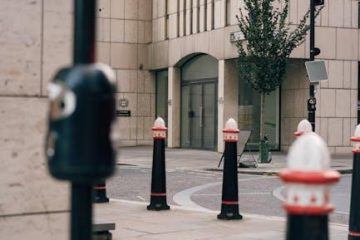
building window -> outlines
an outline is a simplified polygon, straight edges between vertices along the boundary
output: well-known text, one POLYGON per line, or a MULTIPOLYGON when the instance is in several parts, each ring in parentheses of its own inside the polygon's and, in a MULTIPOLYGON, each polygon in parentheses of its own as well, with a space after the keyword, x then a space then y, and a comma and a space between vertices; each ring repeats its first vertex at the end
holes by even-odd
MULTIPOLYGON (((246 81, 240 80, 239 83, 239 93, 238 124, 240 130, 251 130, 252 132, 249 142, 249 147, 253 150, 257 150, 260 139, 260 108, 261 98, 260 94, 253 90, 250 86, 246 81)), ((279 118, 280 114, 279 109, 280 104, 279 103, 279 89, 278 89, 265 97, 265 105, 264 109, 265 119, 264 123, 265 131, 265 136, 267 136, 270 142, 273 149, 279 149, 279 118)))
POLYGON ((180 0, 177 0, 177 28, 176 37, 179 37, 180 35, 180 0))
POLYGON ((225 22, 226 26, 232 25, 231 24, 231 0, 226 0, 225 5, 226 3, 225 8, 226 9, 225 16, 225 22))
POLYGON ((167 70, 163 70, 156 73, 156 117, 162 117, 164 120, 167 127, 168 119, 168 72, 167 70))
POLYGON ((212 16, 211 17, 212 22, 211 23, 211 29, 212 31, 215 27, 215 4, 214 0, 212 0, 211 8, 212 6, 211 13, 212 16))
POLYGON ((168 40, 169 38, 169 17, 168 2, 169 1, 165 0, 165 39, 168 40))

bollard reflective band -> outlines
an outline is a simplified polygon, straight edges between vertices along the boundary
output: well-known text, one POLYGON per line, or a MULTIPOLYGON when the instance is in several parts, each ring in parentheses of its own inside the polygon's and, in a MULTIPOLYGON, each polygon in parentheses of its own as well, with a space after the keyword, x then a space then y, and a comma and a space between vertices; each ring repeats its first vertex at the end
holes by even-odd
POLYGON ((329 204, 322 206, 303 206, 287 204, 284 204, 284 207, 286 211, 290 214, 301 215, 325 215, 333 211, 334 207, 333 206, 329 204))
POLYGON ((236 142, 240 139, 238 139, 238 135, 240 131, 237 129, 225 129, 223 130, 224 136, 224 141, 227 142, 236 142))
POLYGON ((160 127, 154 127, 152 128, 153 134, 153 138, 156 139, 166 139, 166 133, 167 129, 165 126, 164 128, 160 127))
POLYGON ((152 191, 151 196, 166 196, 166 192, 164 193, 153 193, 152 191))
POLYGON ((340 178, 340 174, 337 171, 329 170, 321 172, 307 172, 291 170, 283 170, 279 175, 281 179, 285 182, 295 183, 306 184, 329 184, 337 182, 340 178))
POLYGON ((297 131, 293 133, 295 134, 294 135, 298 137, 304 134, 304 132, 302 131, 297 131))
POLYGON ((348 234, 351 236, 360 237, 360 232, 356 232, 351 231, 350 230, 348 234))
POLYGON ((235 205, 239 204, 239 201, 222 201, 222 204, 229 205, 235 205))

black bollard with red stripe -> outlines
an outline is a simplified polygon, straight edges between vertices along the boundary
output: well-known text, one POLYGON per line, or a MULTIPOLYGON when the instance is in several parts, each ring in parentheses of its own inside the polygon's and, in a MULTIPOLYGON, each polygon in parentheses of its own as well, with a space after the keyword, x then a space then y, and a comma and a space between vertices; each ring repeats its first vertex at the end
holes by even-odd
POLYGON ((167 128, 165 127, 165 123, 163 119, 159 117, 156 120, 152 129, 154 142, 153 149, 153 162, 152 171, 151 190, 150 205, 146 206, 148 210, 154 210, 158 211, 163 210, 168 210, 171 208, 167 205, 166 190, 166 182, 165 159, 165 146, 166 132, 167 128))
POLYGON ((239 130, 237 127, 237 123, 234 119, 230 118, 226 123, 223 131, 225 144, 224 157, 223 182, 222 191, 222 198, 221 213, 217 217, 218 219, 227 220, 238 220, 242 219, 242 215, 239 214, 238 189, 237 163, 237 146, 239 130))
POLYGON ((106 182, 105 180, 101 180, 96 183, 94 189, 94 202, 97 203, 105 203, 109 202, 109 198, 107 197, 106 190, 106 182))
POLYGON ((353 165, 352 178, 351 199, 350 207, 349 228, 348 239, 351 240, 356 240, 354 239, 360 240, 360 171, 360 125, 358 125, 355 130, 355 134, 351 139, 354 147, 352 151, 353 153, 353 165))
POLYGON ((309 132, 298 137, 289 150, 288 159, 288 169, 284 170, 280 173, 280 178, 287 184, 287 192, 284 207, 287 212, 287 223, 286 240, 329 240, 328 215, 334 208, 330 203, 330 186, 337 182, 341 175, 336 171, 330 170, 330 155, 325 142, 317 134, 309 132))

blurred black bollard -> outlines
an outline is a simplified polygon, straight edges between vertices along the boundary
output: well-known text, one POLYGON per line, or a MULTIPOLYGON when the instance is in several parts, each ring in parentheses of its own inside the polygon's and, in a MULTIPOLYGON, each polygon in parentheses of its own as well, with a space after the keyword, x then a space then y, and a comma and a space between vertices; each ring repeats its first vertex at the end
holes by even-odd
POLYGON ((288 214, 287 219, 287 225, 286 240, 329 240, 328 219, 328 214, 334 209, 330 202, 330 186, 338 181, 340 177, 339 173, 330 169, 330 155, 325 142, 316 133, 307 133, 297 138, 297 139, 291 147, 288 154, 288 168, 279 174, 281 179, 286 183, 287 189, 286 199, 284 207, 288 214))
POLYGON ((237 161, 237 146, 239 130, 237 127, 237 123, 234 119, 230 118, 225 125, 225 129, 223 130, 225 143, 224 158, 223 182, 222 191, 222 198, 221 213, 217 217, 218 219, 227 220, 236 220, 242 219, 242 215, 239 214, 238 189, 237 161))
POLYGON ((104 179, 112 174, 115 169, 115 153, 110 136, 112 125, 115 121, 115 106, 116 80, 115 75, 110 67, 102 64, 95 64, 96 22, 96 0, 74 0, 74 31, 73 66, 60 69, 49 85, 49 97, 50 103, 46 144, 46 152, 50 174, 58 179, 71 181, 71 204, 70 227, 70 239, 75 240, 92 240, 92 208, 93 186, 99 179, 104 179))
POLYGON ((355 130, 355 133, 351 140, 353 144, 353 165, 352 178, 351 199, 350 207, 349 228, 348 239, 351 240, 360 239, 360 171, 360 125, 358 125, 355 130))
POLYGON ((166 190, 166 185, 165 150, 165 146, 166 132, 167 128, 165 127, 165 123, 163 119, 159 117, 156 120, 152 129, 154 142, 153 149, 153 164, 152 169, 151 192, 150 205, 146 206, 148 210, 154 210, 158 211, 163 210, 168 210, 171 208, 167 205, 166 190))
POLYGON ((109 202, 109 198, 107 197, 106 190, 106 181, 103 179, 102 179, 95 184, 94 189, 94 202, 97 203, 105 203, 109 202))

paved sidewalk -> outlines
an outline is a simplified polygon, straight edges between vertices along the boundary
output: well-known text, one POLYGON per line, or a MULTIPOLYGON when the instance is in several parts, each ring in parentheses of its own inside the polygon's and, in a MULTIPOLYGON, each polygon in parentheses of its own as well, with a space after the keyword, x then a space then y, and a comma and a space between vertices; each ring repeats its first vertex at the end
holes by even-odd
MULTIPOLYGON (((218 169, 218 164, 222 154, 212 151, 197 150, 181 149, 173 149, 167 148, 165 153, 166 157, 166 166, 167 170, 179 170, 208 171, 222 171, 222 166, 218 169)), ((118 152, 118 164, 126 164, 138 166, 146 168, 151 168, 152 164, 152 146, 138 146, 136 147, 121 147, 118 152)), ((272 152, 273 160, 268 164, 258 164, 258 168, 238 168, 239 173, 266 175, 273 175, 278 173, 282 169, 286 168, 286 154, 279 152, 272 152)), ((336 156, 332 158, 331 167, 343 173, 351 173, 352 167, 352 159, 351 154, 347 156, 336 156)), ((249 153, 244 153, 242 157, 245 158, 250 158, 249 153)), ((256 158, 257 153, 253 153, 253 157, 256 158)))
MULTIPOLYGON (((285 218, 273 217, 268 217, 244 214, 244 219, 237 221, 229 221, 217 220, 217 216, 218 212, 210 211, 204 211, 202 212, 175 206, 171 206, 171 210, 158 212, 150 211, 146 211, 146 204, 141 202, 134 202, 118 200, 111 200, 109 204, 95 204, 95 220, 100 220, 108 222, 114 222, 116 225, 116 230, 112 231, 114 240, 119 240, 123 239, 130 240, 134 239, 141 240, 170 240, 174 239, 199 240, 225 240, 239 240, 278 240, 285 239, 286 223, 285 218)), ((330 239, 338 240, 343 239, 347 239, 347 225, 330 224, 330 239)))

